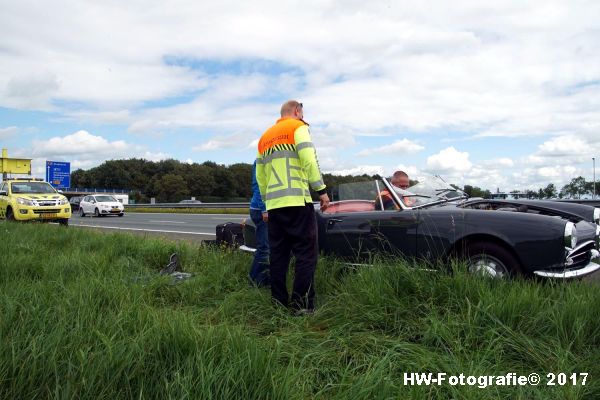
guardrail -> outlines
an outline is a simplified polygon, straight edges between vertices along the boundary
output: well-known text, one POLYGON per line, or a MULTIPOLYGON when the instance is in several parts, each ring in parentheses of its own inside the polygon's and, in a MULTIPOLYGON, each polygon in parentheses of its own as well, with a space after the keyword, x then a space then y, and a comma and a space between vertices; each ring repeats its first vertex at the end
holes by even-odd
POLYGON ((170 203, 143 204, 129 204, 125 206, 130 209, 143 208, 154 208, 158 209, 165 208, 196 208, 200 209, 205 208, 221 208, 225 209, 230 208, 249 208, 249 202, 241 202, 237 203, 200 203, 192 204, 170 203))

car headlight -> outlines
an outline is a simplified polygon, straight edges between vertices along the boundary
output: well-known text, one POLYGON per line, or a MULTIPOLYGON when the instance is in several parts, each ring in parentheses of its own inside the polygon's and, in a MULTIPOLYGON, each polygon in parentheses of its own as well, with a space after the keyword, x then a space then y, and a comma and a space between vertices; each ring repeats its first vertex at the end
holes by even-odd
POLYGON ((25 198, 24 198, 19 197, 16 199, 18 204, 23 205, 29 206, 33 206, 35 205, 33 201, 25 198))
POLYGON ((574 223, 570 221, 566 223, 564 231, 564 245, 572 249, 576 247, 577 243, 577 231, 574 223))
POLYGON ((64 205, 69 204, 69 201, 65 198, 61 198, 59 201, 59 205, 64 205))
POLYGON ((593 216, 593 220, 596 224, 600 224, 600 208, 596 208, 598 207, 594 208, 593 216))

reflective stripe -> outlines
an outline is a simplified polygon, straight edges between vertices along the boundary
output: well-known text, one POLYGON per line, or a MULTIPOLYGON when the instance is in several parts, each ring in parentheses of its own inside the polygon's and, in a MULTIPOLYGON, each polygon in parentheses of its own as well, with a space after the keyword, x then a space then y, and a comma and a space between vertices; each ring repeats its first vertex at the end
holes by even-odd
POLYGON ((305 148, 315 148, 314 144, 311 142, 304 142, 296 145, 298 151, 299 151, 305 148))
POLYGON ((270 165, 271 169, 271 171, 277 181, 276 183, 268 186, 268 189, 274 189, 279 187, 284 186, 282 181, 281 179, 272 165, 270 165))
POLYGON ((270 192, 266 193, 265 199, 267 200, 271 200, 284 197, 291 196, 305 196, 310 195, 310 193, 300 188, 286 188, 288 189, 284 189, 273 192, 270 192))
POLYGON ((286 158, 290 158, 299 159, 298 154, 294 151, 277 151, 263 157, 263 164, 269 163, 274 159, 286 158))
POLYGON ((264 166, 265 162, 262 158, 257 158, 256 161, 257 164, 263 164, 264 166))
POLYGON ((324 182, 321 180, 313 182, 310 183, 311 187, 319 187, 324 186, 324 182))

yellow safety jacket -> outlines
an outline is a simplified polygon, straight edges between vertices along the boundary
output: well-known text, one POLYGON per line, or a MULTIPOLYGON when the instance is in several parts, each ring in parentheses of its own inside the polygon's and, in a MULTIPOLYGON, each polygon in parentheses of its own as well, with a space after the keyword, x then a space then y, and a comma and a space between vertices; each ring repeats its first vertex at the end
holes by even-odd
POLYGON ((311 140, 308 125, 302 120, 286 117, 279 120, 263 134, 258 144, 258 153, 256 161, 256 178, 262 198, 268 210, 284 207, 301 206, 312 202, 309 190, 309 186, 320 194, 325 193, 326 186, 323 182, 314 145, 311 140))

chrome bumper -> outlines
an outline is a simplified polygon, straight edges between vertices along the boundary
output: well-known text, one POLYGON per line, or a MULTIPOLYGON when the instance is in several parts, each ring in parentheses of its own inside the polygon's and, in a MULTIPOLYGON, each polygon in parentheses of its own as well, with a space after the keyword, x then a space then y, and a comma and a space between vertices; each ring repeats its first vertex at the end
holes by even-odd
POLYGON ((598 250, 592 249, 590 262, 585 266, 581 268, 573 269, 566 268, 562 271, 554 270, 544 270, 534 271, 534 274, 542 277, 553 278, 568 279, 582 277, 589 275, 599 270, 600 270, 600 253, 598 250))

